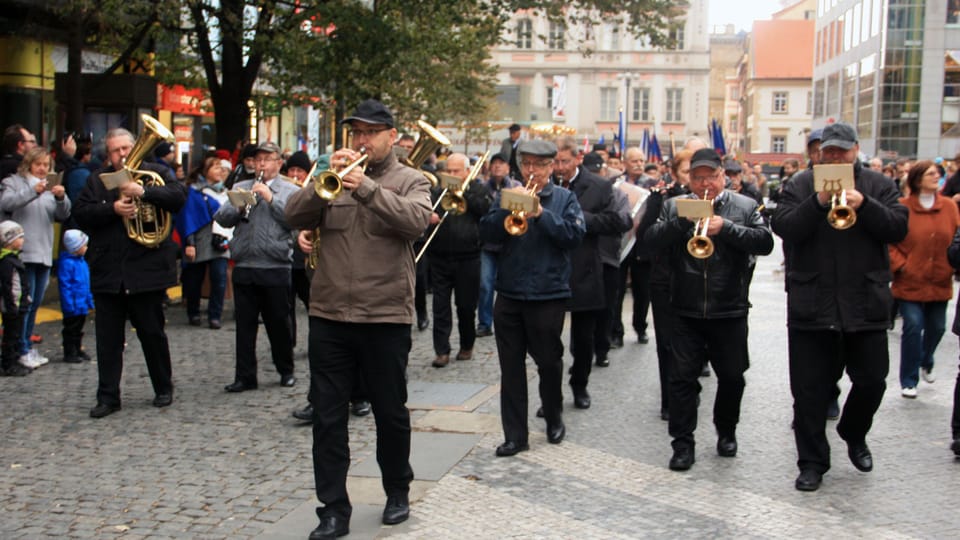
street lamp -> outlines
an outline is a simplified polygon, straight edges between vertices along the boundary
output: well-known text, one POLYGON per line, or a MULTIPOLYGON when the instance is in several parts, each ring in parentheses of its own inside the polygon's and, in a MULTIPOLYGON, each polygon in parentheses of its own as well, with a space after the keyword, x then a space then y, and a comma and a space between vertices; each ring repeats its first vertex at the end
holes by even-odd
POLYGON ((617 79, 620 80, 625 81, 626 86, 625 105, 624 110, 625 118, 623 138, 621 142, 622 147, 626 149, 628 139, 630 116, 630 104, 631 98, 630 91, 631 81, 636 82, 640 79, 639 74, 635 72, 631 72, 627 73, 621 73, 617 75, 617 79))

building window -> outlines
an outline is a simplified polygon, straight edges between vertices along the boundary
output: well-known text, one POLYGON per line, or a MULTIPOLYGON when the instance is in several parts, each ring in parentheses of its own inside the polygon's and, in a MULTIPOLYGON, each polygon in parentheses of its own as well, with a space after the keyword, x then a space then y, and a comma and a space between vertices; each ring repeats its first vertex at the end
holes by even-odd
POLYGON ((673 45, 669 48, 672 50, 684 50, 684 29, 682 25, 671 28, 669 34, 669 38, 673 41, 673 45))
POLYGON ((602 33, 602 38, 601 49, 609 51, 619 50, 620 44, 620 29, 618 24, 614 23, 604 23, 602 33))
POLYGON ((813 100, 813 92, 808 90, 807 94, 806 105, 806 109, 805 114, 810 115, 812 114, 813 100))
POLYGON ((787 92, 773 92, 773 103, 772 112, 776 114, 784 114, 788 113, 788 96, 787 92))
POLYGON ((614 121, 618 119, 617 113, 618 111, 618 103, 617 88, 600 88, 600 121, 614 121))
POLYGON ((649 121, 650 115, 649 109, 650 103, 650 88, 638 88, 633 90, 633 98, 631 106, 631 111, 632 121, 649 121))
POLYGON ((519 49, 532 49, 532 23, 531 19, 522 19, 517 22, 516 30, 517 36, 516 47, 519 49))
POLYGON ((824 116, 825 98, 825 83, 823 79, 814 81, 813 115, 816 119, 824 116))
POLYGON ((786 153, 786 137, 783 135, 773 135, 771 138, 771 152, 776 153, 786 153))
POLYGON ((665 122, 682 122, 683 89, 675 88, 666 90, 666 107, 665 122))
POLYGON ((565 48, 565 38, 566 26, 561 23, 551 22, 549 27, 548 44, 549 49, 561 50, 565 48))
POLYGON ((553 104, 553 93, 554 89, 552 85, 546 87, 546 108, 552 108, 553 104))

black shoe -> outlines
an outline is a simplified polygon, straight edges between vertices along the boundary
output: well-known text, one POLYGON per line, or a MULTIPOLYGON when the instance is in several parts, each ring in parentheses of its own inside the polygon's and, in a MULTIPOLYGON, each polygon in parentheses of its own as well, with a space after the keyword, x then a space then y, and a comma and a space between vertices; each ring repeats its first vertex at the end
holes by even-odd
POLYGON ((91 409, 89 414, 91 418, 102 418, 121 410, 121 405, 111 405, 102 403, 98 403, 95 407, 91 409))
POLYGON ((224 387, 225 391, 231 393, 245 392, 244 391, 257 389, 257 384, 251 384, 245 383, 241 381, 236 381, 231 384, 224 387))
POLYGON ((611 339, 610 347, 613 349, 619 349, 623 347, 623 337, 621 336, 613 336, 611 339))
POLYGON ((543 406, 542 408, 542 406, 538 408, 535 414, 537 418, 544 418, 543 406))
POLYGON ((646 333, 644 333, 646 332, 638 334, 637 340, 638 344, 647 344, 649 343, 649 339, 646 333))
POLYGON ((304 408, 293 411, 292 416, 297 419, 303 421, 308 422, 312 422, 313 418, 314 410, 313 405, 308 403, 304 408))
POLYGON ((72 353, 70 354, 65 354, 63 358, 63 363, 74 364, 83 363, 83 358, 76 354, 72 353))
POLYGON ((426 317, 419 318, 418 316, 417 327, 419 331, 423 331, 427 329, 429 326, 429 322, 430 324, 429 318, 425 316, 426 317))
POLYGON ((210 329, 216 329, 214 330, 220 329, 222 328, 222 324, 221 320, 217 319, 210 319, 208 324, 210 329))
POLYGON ((202 322, 202 318, 198 315, 194 316, 190 316, 188 320, 189 324, 189 325, 198 327, 201 326, 202 322))
POLYGON ((296 377, 292 374, 281 375, 280 385, 284 387, 293 387, 296 383, 296 377))
POLYGON ((498 457, 507 457, 515 455, 520 452, 530 449, 528 443, 520 443, 512 441, 507 441, 497 447, 495 454, 498 457))
POLYGON ((354 416, 361 417, 369 415, 371 411, 371 405, 369 401, 363 400, 359 400, 351 403, 351 412, 354 416))
POLYGON ((704 365, 699 376, 702 377, 710 377, 711 373, 710 369, 709 364, 704 364, 704 365))
POLYGON ((609 367, 610 363, 608 358, 606 357, 598 357, 595 362, 597 367, 609 367))
POLYGON ((579 409, 589 409, 591 405, 591 399, 589 394, 585 388, 581 389, 573 389, 574 399, 574 406, 579 409))
POLYGON ((476 337, 488 337, 493 335, 493 331, 489 328, 485 327, 478 327, 476 333, 476 337))
POLYGON ((737 453, 738 447, 737 442, 734 436, 719 436, 717 444, 717 451, 719 456, 724 457, 735 457, 737 453))
POLYGON ((956 457, 960 458, 960 437, 954 439, 951 445, 951 449, 954 453, 956 457))
POLYGON ((848 455, 853 465, 859 470, 863 472, 870 472, 873 467, 872 455, 868 447, 864 441, 859 443, 848 443, 848 455))
POLYGON ((660 415, 661 420, 665 421, 669 421, 669 410, 666 408, 661 408, 660 415))
POLYGON ((552 444, 559 444, 563 439, 565 435, 565 426, 561 418, 557 418, 555 422, 548 421, 547 424, 546 434, 548 442, 552 444))
POLYGON ((688 446, 683 446, 674 450, 674 453, 669 462, 669 469, 676 471, 685 471, 690 469, 695 462, 694 449, 688 446))
POLYGON ((822 480, 822 474, 811 469, 803 469, 800 473, 795 482, 795 488, 800 491, 805 491, 810 492, 815 491, 820 487, 822 480))
POLYGON ((153 406, 159 408, 166 407, 171 405, 173 401, 173 393, 172 391, 168 393, 157 394, 152 402, 153 406))
POLYGON ((0 374, 5 376, 16 377, 20 377, 28 375, 32 373, 32 369, 22 365, 15 361, 11 366, 5 369, 0 369, 0 374))
POLYGON ((84 351, 81 349, 78 354, 78 355, 82 360, 87 361, 91 361, 91 357, 84 351))
POLYGON ((309 540, 329 540, 349 534, 349 520, 338 516, 330 516, 320 517, 320 524, 309 534, 309 540))
POLYGON ((386 525, 393 525, 401 523, 405 521, 409 518, 409 503, 407 493, 388 496, 382 517, 382 523, 386 525))
POLYGON ((837 420, 840 415, 840 410, 838 401, 834 400, 828 408, 827 411, 827 420, 837 420))

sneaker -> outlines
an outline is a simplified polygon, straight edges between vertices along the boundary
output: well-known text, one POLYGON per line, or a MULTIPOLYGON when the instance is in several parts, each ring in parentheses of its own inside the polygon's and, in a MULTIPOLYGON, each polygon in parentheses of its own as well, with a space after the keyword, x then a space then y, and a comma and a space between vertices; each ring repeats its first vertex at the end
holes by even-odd
POLYGON ((932 370, 933 369, 929 370, 925 368, 921 368, 921 377, 926 383, 931 384, 935 382, 937 378, 932 374, 932 370))
POLYGON ((915 399, 917 396, 917 391, 915 387, 906 387, 901 390, 902 397, 911 399, 915 399))
POLYGON ((18 360, 19 364, 30 369, 34 369, 40 366, 39 362, 37 364, 37 359, 28 353, 21 356, 18 360))
POLYGON ((49 363, 49 359, 39 353, 37 349, 31 349, 29 354, 33 356, 39 367, 48 363, 49 363))

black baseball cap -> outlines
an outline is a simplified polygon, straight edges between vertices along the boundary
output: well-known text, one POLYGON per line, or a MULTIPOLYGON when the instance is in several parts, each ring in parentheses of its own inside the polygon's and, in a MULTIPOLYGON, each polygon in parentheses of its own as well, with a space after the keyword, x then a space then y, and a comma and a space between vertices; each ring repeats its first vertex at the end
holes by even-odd
POLYGON ((741 164, 737 161, 732 159, 724 160, 723 167, 725 172, 738 174, 742 172, 742 168, 741 164))
POLYGON ((823 138, 821 144, 821 150, 831 147, 836 147, 848 150, 858 143, 858 136, 856 131, 851 125, 840 122, 826 126, 823 131, 823 138))
POLYGON ((597 152, 591 152, 584 155, 582 162, 584 168, 592 172, 599 172, 602 168, 604 164, 603 157, 597 152))
POLYGON ((509 158, 502 153, 498 153, 493 155, 490 159, 491 164, 494 160, 499 160, 505 163, 509 163, 509 158))
POLYGON ((369 99, 360 103, 355 110, 352 115, 342 120, 341 124, 349 123, 353 121, 357 121, 370 124, 384 124, 391 128, 394 127, 394 119, 390 110, 382 103, 373 99, 369 99))
POLYGON ((712 148, 703 148, 696 151, 691 159, 690 169, 692 170, 699 167, 708 167, 714 170, 719 169, 722 165, 721 159, 716 150, 712 148))

